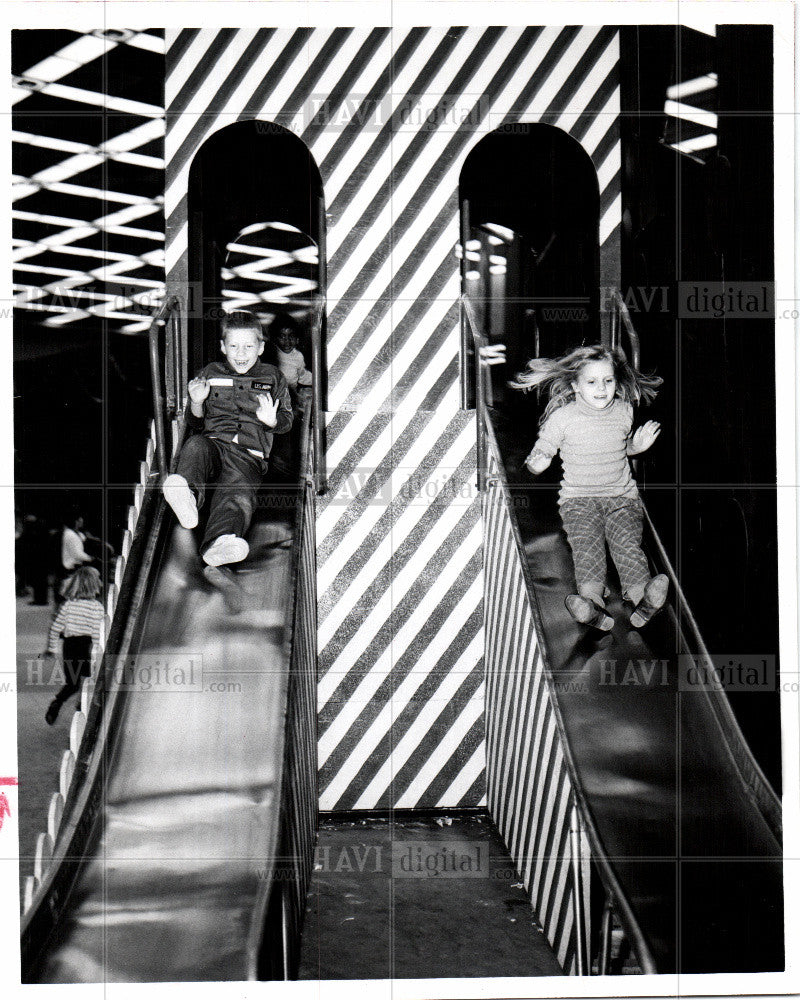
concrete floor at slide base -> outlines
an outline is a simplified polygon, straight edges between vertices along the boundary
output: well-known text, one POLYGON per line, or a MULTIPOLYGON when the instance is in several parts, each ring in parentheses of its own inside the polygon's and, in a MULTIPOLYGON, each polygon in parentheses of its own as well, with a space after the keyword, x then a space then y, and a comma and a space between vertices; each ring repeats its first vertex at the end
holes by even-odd
POLYGON ((348 821, 322 820, 304 928, 299 979, 358 979, 561 976, 562 971, 535 918, 523 886, 499 834, 486 815, 460 818, 432 817, 399 820, 355 817, 348 821))

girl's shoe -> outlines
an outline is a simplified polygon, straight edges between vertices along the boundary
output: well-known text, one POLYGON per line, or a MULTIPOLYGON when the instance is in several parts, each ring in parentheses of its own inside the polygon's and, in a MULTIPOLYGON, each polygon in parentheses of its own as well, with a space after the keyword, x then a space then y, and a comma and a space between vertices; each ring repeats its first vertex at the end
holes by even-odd
POLYGON ((57 719, 61 708, 61 703, 58 699, 54 698, 51 702, 45 714, 45 720, 48 725, 52 726, 57 719))
POLYGON ((607 614, 606 609, 588 598, 578 595, 568 595, 565 599, 565 605, 570 614, 578 623, 588 625, 603 631, 610 631, 614 625, 614 619, 607 614))
POLYGON ((630 622, 633 627, 640 628, 647 624, 650 620, 665 604, 669 587, 669 578, 664 574, 658 574, 649 581, 645 588, 644 594, 631 616, 630 622))
POLYGON ((170 474, 164 481, 162 489, 166 501, 172 509, 183 528, 192 529, 196 527, 199 519, 196 499, 187 481, 183 476, 176 474, 170 474))
POLYGON ((217 538, 203 554, 202 558, 208 566, 216 567, 242 561, 246 558, 249 552, 249 546, 246 540, 233 534, 226 534, 217 538))

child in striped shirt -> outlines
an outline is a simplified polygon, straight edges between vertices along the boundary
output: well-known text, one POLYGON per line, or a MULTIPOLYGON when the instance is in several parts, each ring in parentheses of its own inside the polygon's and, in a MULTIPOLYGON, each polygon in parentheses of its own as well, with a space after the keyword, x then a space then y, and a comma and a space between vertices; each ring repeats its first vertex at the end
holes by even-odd
POLYGON ((45 716, 46 722, 53 725, 64 702, 78 691, 83 678, 90 676, 92 652, 99 642, 100 629, 104 618, 104 608, 98 597, 101 590, 100 573, 94 567, 79 567, 65 583, 62 589, 64 600, 50 627, 48 647, 45 656, 53 656, 57 653, 59 637, 63 636, 63 660, 65 683, 50 703, 45 716))
POLYGON ((546 470, 557 451, 564 467, 559 498, 560 515, 573 555, 578 593, 566 597, 565 606, 576 621, 607 631, 615 624, 603 603, 606 590, 606 543, 618 571, 624 598, 636 605, 629 622, 640 629, 665 604, 669 580, 663 573, 652 577, 641 545, 643 517, 640 497, 630 469, 629 458, 650 448, 660 433, 659 423, 650 420, 632 433, 633 403, 652 401, 663 379, 638 373, 628 363, 622 352, 597 345, 579 348, 559 359, 533 359, 510 385, 527 391, 537 386, 548 389, 550 398, 541 419, 538 439, 525 464, 535 476, 546 470))

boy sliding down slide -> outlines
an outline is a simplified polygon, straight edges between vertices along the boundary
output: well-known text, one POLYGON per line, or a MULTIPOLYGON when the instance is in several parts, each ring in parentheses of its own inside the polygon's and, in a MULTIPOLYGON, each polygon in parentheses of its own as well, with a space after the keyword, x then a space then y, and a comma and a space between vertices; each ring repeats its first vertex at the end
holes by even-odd
POLYGON ((198 509, 203 505, 208 486, 213 486, 205 535, 200 548, 206 578, 236 604, 234 592, 239 590, 229 565, 246 559, 250 548, 245 538, 255 507, 256 491, 266 473, 274 434, 284 434, 292 427, 293 411, 286 379, 275 366, 258 361, 265 347, 260 321, 247 310, 233 311, 223 319, 221 349, 224 359, 207 365, 188 385, 190 404, 186 418, 188 427, 203 431, 188 438, 181 449, 175 473, 165 477, 163 495, 183 527, 191 529, 198 525, 198 509))

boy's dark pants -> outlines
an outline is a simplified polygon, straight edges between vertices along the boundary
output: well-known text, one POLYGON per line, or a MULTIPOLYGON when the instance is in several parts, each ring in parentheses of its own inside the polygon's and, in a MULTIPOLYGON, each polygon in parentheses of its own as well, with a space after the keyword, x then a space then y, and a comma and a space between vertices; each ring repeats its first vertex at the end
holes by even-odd
POLYGON ((55 700, 58 704, 62 704, 72 695, 78 691, 83 678, 89 677, 91 672, 90 663, 92 647, 92 637, 88 635, 65 637, 63 641, 63 664, 65 676, 65 683, 55 696, 55 700))
POLYGON ((199 551, 205 552, 216 539, 229 533, 244 538, 250 524, 255 507, 257 489, 261 485, 266 469, 265 462, 242 447, 203 435, 196 435, 187 439, 180 453, 176 472, 187 480, 197 500, 198 508, 202 507, 207 489, 211 488, 210 508, 204 538, 199 551))

